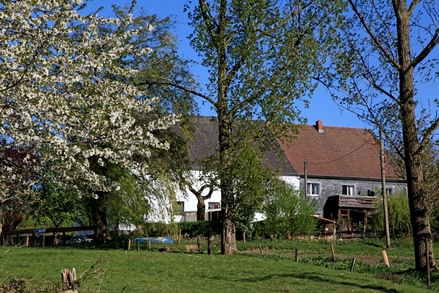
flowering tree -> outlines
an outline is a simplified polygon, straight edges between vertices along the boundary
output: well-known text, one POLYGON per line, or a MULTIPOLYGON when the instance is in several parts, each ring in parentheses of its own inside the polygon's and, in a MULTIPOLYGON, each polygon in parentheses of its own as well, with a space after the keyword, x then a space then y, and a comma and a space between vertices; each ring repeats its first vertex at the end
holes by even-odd
MULTIPOLYGON (((153 135, 154 131, 167 128, 176 122, 176 115, 162 115, 144 124, 137 123, 136 117, 148 115, 161 101, 157 98, 152 98, 129 82, 131 76, 136 75, 136 71, 124 65, 120 60, 150 55, 152 48, 135 46, 138 28, 128 26, 132 21, 130 13, 123 18, 102 18, 96 14, 82 15, 78 12, 86 6, 82 0, 64 1, 60 0, 38 1, 14 1, 1 5, 0 22, 0 43, 2 54, 0 58, 0 134, 11 144, 27 146, 37 149, 41 164, 34 168, 43 179, 48 168, 52 171, 51 182, 57 185, 69 185, 81 190, 92 191, 96 194, 119 188, 117 182, 95 170, 109 163, 131 171, 140 181, 148 177, 148 166, 142 158, 148 157, 152 148, 166 149, 169 144, 153 135), (118 28, 106 34, 104 27, 118 28)), ((19 176, 20 172, 13 166, 1 165, 0 182, 8 180, 9 175, 19 176)), ((1 196, 6 197, 9 192, 4 189, 1 196)), ((27 185, 32 186, 34 182, 27 180, 27 185)), ((147 28, 153 32, 154 25, 147 28)))

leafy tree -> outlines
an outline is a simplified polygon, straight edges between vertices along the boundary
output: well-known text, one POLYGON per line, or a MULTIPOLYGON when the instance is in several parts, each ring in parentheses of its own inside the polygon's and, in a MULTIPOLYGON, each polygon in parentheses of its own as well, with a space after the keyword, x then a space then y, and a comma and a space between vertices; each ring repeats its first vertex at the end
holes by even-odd
POLYGON ((279 184, 278 180, 279 171, 272 166, 265 166, 264 161, 266 158, 263 153, 259 148, 255 148, 254 143, 250 143, 246 145, 242 143, 239 148, 232 148, 233 152, 231 156, 233 159, 232 165, 235 167, 231 170, 231 176, 233 179, 232 186, 234 193, 234 208, 231 212, 235 220, 237 230, 245 233, 250 236, 253 228, 252 222, 254 221, 256 212, 260 212, 263 203, 266 199, 267 194, 272 193, 279 184))
MULTIPOLYGON (((111 225, 116 226, 123 225, 128 226, 132 225, 139 226, 145 223, 145 216, 150 212, 150 205, 148 201, 145 197, 145 193, 142 187, 134 177, 130 173, 128 170, 124 170, 116 166, 115 166, 107 170, 110 174, 106 175, 116 180, 119 184, 120 188, 110 192, 104 196, 105 201, 103 204, 105 208, 106 221, 111 225)), ((89 212, 93 213, 93 209, 89 212)))
POLYGON ((219 163, 217 168, 222 200, 222 224, 221 254, 233 254, 236 249, 235 206, 234 171, 237 167, 233 155, 240 152, 241 145, 247 146, 251 141, 258 141, 255 147, 270 147, 270 137, 283 137, 291 125, 283 122, 301 121, 296 102, 306 100, 305 94, 313 92, 315 84, 311 78, 312 74, 319 71, 325 62, 332 45, 339 40, 336 35, 337 16, 342 10, 342 1, 288 1, 284 2, 264 0, 248 1, 214 0, 198 0, 192 8, 189 3, 185 9, 193 9, 189 14, 194 31, 190 37, 192 45, 202 58, 202 65, 209 69, 209 81, 204 92, 195 88, 181 86, 168 79, 168 84, 184 89, 196 95, 211 105, 217 116, 219 134, 218 141, 218 155, 219 163), (250 123, 251 120, 264 121, 266 124, 250 123))
POLYGON ((32 202, 29 210, 26 215, 32 215, 35 217, 36 223, 44 225, 44 227, 60 227, 65 226, 69 227, 74 225, 84 214, 84 204, 75 190, 55 186, 49 182, 44 182, 37 192, 38 192, 38 199, 32 202))
POLYGON ((287 237, 299 235, 313 235, 317 229, 318 220, 312 216, 316 211, 315 203, 307 200, 300 196, 300 191, 296 190, 292 187, 286 184, 282 184, 266 198, 263 208, 263 211, 266 216, 265 225, 266 233, 287 237))
MULTIPOLYGON (((171 24, 170 20, 145 15, 142 10, 138 17, 132 17, 136 6, 135 0, 127 9, 114 6, 115 18, 99 17, 96 13, 84 15, 85 1, 15 1, 2 5, 0 44, 3 52, 0 63, 1 120, 0 133, 16 144, 29 146, 38 151, 41 164, 33 170, 38 173, 39 182, 49 182, 58 188, 73 188, 85 197, 92 196, 84 199, 97 214, 90 216, 103 232, 108 218, 112 221, 138 223, 148 208, 148 201, 140 201, 140 189, 149 200, 163 201, 167 193, 163 189, 175 189, 184 167, 179 163, 184 162, 185 150, 175 131, 168 130, 179 118, 181 128, 188 132, 187 114, 195 109, 192 96, 185 91, 177 90, 158 84, 152 85, 142 82, 146 78, 161 79, 162 75, 185 84, 192 80, 187 70, 187 64, 176 55, 176 39, 169 31, 171 24), (126 200, 131 191, 133 196, 132 201, 126 200), (115 177, 113 171, 122 172, 115 177), (167 153, 168 149, 172 150, 172 156, 167 153), (57 174, 49 178, 47 174, 57 174)), ((3 166, 1 182, 6 182, 9 174, 21 174, 18 170, 3 166)))
MULTIPOLYGON (((120 62, 123 67, 130 70, 134 73, 127 78, 126 82, 132 84, 152 96, 159 96, 160 100, 155 108, 146 115, 142 113, 136 113, 135 116, 137 125, 147 125, 172 113, 177 114, 179 118, 178 125, 171 128, 152 131, 153 135, 160 140, 168 142, 168 149, 152 148, 146 156, 138 155, 138 159, 149 165, 148 180, 142 183, 141 187, 150 198, 149 201, 153 200, 163 209, 156 211, 154 217, 161 220, 172 212, 165 207, 174 199, 176 190, 185 189, 186 173, 190 167, 189 154, 187 140, 191 138, 194 130, 191 118, 197 107, 191 93, 176 87, 171 87, 162 81, 172 80, 183 87, 196 84, 188 69, 189 61, 184 60, 177 55, 176 37, 170 32, 175 24, 168 18, 160 19, 155 15, 147 15, 141 7, 132 22, 127 24, 127 28, 122 27, 108 26, 102 27, 105 33, 114 34, 119 30, 134 29, 138 31, 135 41, 131 44, 138 50, 149 50, 149 54, 124 56, 120 58, 120 62)), ((122 20, 135 12, 137 3, 133 1, 129 8, 113 6, 114 12, 117 18, 122 20)))
POLYGON ((435 268, 435 260, 432 247, 431 234, 423 165, 424 152, 439 124, 439 119, 425 114, 420 98, 419 89, 423 82, 429 82, 434 76, 433 70, 438 63, 432 53, 439 43, 439 29, 437 1, 423 1, 417 0, 409 2, 401 0, 380 1, 348 0, 352 13, 347 16, 340 36, 346 46, 345 52, 334 57, 335 71, 331 71, 324 82, 328 85, 335 86, 337 90, 332 94, 342 105, 359 114, 359 117, 369 122, 377 128, 385 130, 385 138, 404 162, 413 234, 416 270, 426 269, 427 253, 428 251, 431 266, 435 268))
MULTIPOLYGON (((0 67, 0 91, 2 95, 0 102, 0 133, 18 145, 30 146, 40 153, 41 166, 50 167, 57 176, 52 183, 59 186, 66 185, 76 187, 78 191, 93 190, 106 193, 119 185, 110 178, 97 174, 91 166, 94 162, 101 164, 105 161, 136 173, 139 180, 146 180, 148 173, 148 165, 137 157, 148 157, 151 149, 168 147, 168 143, 152 135, 155 130, 167 128, 176 122, 176 114, 163 115, 145 124, 136 123, 138 114, 147 115, 159 105, 160 99, 127 82, 136 72, 121 63, 121 57, 135 58, 148 55, 151 50, 134 46, 139 30, 128 26, 133 20, 129 14, 123 19, 99 17, 95 14, 85 15, 79 14, 85 5, 82 0, 68 2, 62 1, 13 1, 2 5, 0 44, 2 52, 0 67), (113 26, 123 28, 105 35, 101 29, 105 26, 113 26)), ((20 174, 1 165, 2 182, 11 174, 20 174)), ((44 170, 35 168, 42 179, 45 175, 44 170)), ((154 30, 154 26, 149 26, 149 30, 154 30)))

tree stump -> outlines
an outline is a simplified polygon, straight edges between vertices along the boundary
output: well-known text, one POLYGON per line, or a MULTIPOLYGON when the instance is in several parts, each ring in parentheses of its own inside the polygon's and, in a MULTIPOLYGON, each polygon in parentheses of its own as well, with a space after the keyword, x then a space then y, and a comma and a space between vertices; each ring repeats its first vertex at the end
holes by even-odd
POLYGON ((77 293, 76 286, 77 288, 76 279, 76 269, 72 267, 72 270, 67 269, 63 269, 61 274, 62 280, 62 289, 61 293, 77 293))

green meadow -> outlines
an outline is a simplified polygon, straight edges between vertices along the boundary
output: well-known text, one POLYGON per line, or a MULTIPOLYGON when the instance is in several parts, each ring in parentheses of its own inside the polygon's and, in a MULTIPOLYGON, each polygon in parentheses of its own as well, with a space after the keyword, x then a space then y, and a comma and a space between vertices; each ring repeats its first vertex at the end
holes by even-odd
MULTIPOLYGON (((185 252, 185 246, 188 242, 167 246, 167 252, 159 251, 166 247, 154 244, 151 252, 148 245, 133 247, 129 251, 121 248, 98 248, 93 246, 57 247, 13 247, 3 246, 0 261, 0 282, 25 287, 30 291, 8 291, 12 292, 54 292, 61 287, 61 269, 75 267, 79 284, 78 292, 247 292, 430 292, 439 291, 439 273, 431 272, 431 288, 427 287, 426 274, 414 272, 411 242, 406 241, 395 242, 387 252, 391 267, 384 266, 382 259, 383 242, 370 240, 338 242, 333 246, 336 258, 333 262, 330 243, 323 241, 294 241, 270 241, 238 243, 239 252, 235 255, 218 255, 218 243, 214 243, 212 253, 207 255, 205 242, 201 243, 202 252, 185 252), (352 261, 355 257, 355 264, 351 272, 352 261), (296 263, 296 254, 299 258, 296 263)), ((8 292, 4 284, 0 292, 8 292)))

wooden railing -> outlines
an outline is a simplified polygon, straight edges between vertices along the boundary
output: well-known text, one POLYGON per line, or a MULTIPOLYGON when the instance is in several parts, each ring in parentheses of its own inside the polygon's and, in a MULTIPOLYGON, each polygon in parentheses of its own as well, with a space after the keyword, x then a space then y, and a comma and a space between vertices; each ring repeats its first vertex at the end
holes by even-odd
POLYGON ((379 197, 366 196, 357 196, 341 195, 337 195, 334 197, 338 197, 338 206, 341 207, 362 208, 371 209, 377 207, 378 201, 379 201, 379 197))

